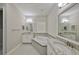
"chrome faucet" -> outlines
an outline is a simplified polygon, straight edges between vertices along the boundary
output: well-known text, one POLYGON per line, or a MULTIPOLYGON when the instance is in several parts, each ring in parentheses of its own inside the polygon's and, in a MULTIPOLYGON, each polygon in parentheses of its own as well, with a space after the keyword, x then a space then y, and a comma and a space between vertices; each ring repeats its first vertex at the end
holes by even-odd
POLYGON ((68 46, 72 48, 73 48, 73 45, 69 42, 67 40, 67 46, 68 46))

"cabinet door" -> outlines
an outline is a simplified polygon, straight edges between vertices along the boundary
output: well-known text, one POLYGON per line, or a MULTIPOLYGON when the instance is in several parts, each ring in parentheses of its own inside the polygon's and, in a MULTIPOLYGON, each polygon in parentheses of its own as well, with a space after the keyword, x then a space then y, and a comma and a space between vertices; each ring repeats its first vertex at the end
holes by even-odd
POLYGON ((25 43, 32 43, 33 34, 24 34, 22 37, 22 42, 25 43))

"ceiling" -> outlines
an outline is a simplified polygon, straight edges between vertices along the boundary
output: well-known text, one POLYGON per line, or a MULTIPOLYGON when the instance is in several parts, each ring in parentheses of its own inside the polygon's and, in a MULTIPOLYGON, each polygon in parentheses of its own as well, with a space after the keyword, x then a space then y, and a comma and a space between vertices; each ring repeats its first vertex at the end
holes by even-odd
POLYGON ((66 16, 73 15, 79 13, 79 4, 76 4, 76 5, 72 7, 63 13, 62 16, 66 16))
POLYGON ((17 3, 15 4, 18 9, 26 16, 44 16, 48 15, 48 14, 50 11, 52 7, 55 7, 53 6, 57 3, 17 3))

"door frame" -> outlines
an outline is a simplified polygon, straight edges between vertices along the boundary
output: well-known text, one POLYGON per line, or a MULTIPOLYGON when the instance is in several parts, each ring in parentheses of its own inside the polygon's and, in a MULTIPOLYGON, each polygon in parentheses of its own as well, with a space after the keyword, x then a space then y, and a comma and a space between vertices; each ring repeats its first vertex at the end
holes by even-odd
POLYGON ((3 52, 2 50, 3 54, 2 55, 8 54, 7 53, 7 34, 6 36, 7 32, 7 28, 6 19, 6 4, 2 3, 0 3, 0 9, 4 10, 3 11, 3 52))

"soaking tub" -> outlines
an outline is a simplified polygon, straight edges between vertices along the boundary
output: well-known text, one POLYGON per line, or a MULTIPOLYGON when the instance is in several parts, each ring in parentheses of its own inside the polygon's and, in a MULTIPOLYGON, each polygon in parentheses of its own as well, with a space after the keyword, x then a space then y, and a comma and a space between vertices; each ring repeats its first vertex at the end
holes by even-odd
POLYGON ((32 43, 32 44, 38 52, 42 55, 46 55, 47 53, 47 39, 49 38, 40 36, 38 37, 33 38, 32 43))

